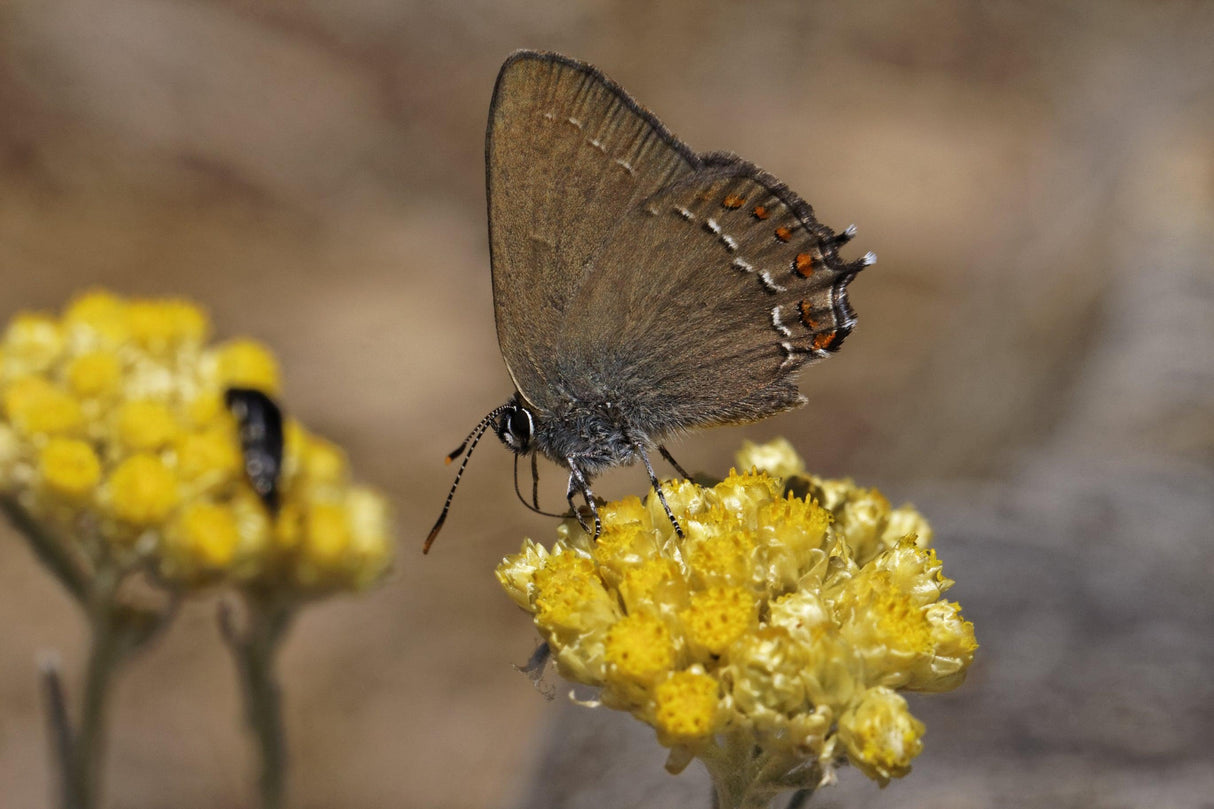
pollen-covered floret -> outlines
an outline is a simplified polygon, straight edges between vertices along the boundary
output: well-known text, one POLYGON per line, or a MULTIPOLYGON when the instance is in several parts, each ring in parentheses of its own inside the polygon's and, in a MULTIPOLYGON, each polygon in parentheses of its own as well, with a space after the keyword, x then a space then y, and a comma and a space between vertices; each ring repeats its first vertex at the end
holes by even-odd
POLYGON ((564 521, 551 551, 531 541, 497 568, 498 578, 517 604, 532 615, 564 677, 600 688, 602 702, 651 724, 671 753, 670 768, 676 770, 698 755, 713 772, 758 772, 781 788, 816 787, 844 759, 881 783, 905 774, 922 746, 923 725, 910 715, 898 690, 943 691, 961 684, 976 649, 972 625, 961 618, 958 604, 941 599, 952 582, 942 575, 926 521, 912 507, 893 508, 878 491, 809 476, 787 441, 744 448, 736 472, 712 488, 678 480, 663 484, 667 499, 686 536, 677 536, 657 499, 630 498, 598 507, 604 528, 597 542, 572 519, 564 521))

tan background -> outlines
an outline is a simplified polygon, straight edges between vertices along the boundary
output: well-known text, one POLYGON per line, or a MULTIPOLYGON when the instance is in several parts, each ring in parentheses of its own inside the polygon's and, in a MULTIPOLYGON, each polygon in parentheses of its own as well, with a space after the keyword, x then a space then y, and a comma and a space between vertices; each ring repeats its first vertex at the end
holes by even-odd
MULTIPOLYGON (((23 308, 56 308, 77 289, 100 284, 128 294, 186 293, 210 308, 220 337, 248 332, 274 345, 285 365, 288 409, 349 449, 358 474, 389 492, 399 515, 400 564, 382 589, 308 609, 283 655, 294 807, 707 806, 703 782, 661 775, 661 750, 642 737, 634 769, 621 751, 569 743, 570 720, 510 668, 533 650, 530 626, 498 590, 490 571, 526 534, 549 540, 552 524, 513 502, 509 455, 489 439, 471 468, 434 555, 418 553, 451 479, 441 456, 511 390, 495 345, 483 206, 483 124, 497 66, 517 46, 557 49, 600 65, 698 150, 733 149, 787 180, 831 226, 860 225, 854 256, 872 248, 881 260, 851 287, 861 324, 839 357, 804 374, 810 407, 751 428, 701 433, 674 446, 683 465, 722 473, 743 437, 790 436, 818 472, 851 475, 921 504, 941 527, 937 545, 984 647, 969 683, 955 695, 912 702, 931 730, 914 775, 882 792, 851 771, 822 806, 1207 806, 1214 789, 1212 688, 1214 473, 1214 3, 558 2, 390 2, 386 0, 5 0, 0 3, 0 320, 23 308), (546 737, 565 740, 541 767, 546 737)), ((162 643, 123 672, 116 694, 107 792, 112 807, 253 807, 253 772, 230 667, 215 632, 213 599, 190 604, 162 643)), ((58 649, 75 672, 84 646, 81 617, 7 528, 0 528, 0 807, 48 806, 45 739, 37 707, 34 662, 40 650, 58 649)), ((644 491, 643 474, 629 469, 602 482, 607 496, 644 491)), ((560 472, 546 469, 546 500, 560 506, 560 472)), ((620 715, 592 720, 626 729, 620 715)))

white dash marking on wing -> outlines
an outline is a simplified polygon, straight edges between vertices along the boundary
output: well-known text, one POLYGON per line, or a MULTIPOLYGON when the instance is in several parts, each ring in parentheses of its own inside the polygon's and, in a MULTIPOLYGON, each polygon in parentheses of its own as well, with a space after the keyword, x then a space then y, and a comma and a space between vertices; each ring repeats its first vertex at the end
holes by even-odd
POLYGON ((792 333, 790 329, 783 324, 781 314, 781 306, 777 305, 771 309, 771 320, 773 328, 778 332, 785 337, 791 337, 792 333))
POLYGON ((780 367, 782 369, 788 366, 795 364, 795 358, 796 352, 790 342, 781 342, 780 346, 786 354, 786 356, 780 367))
POLYGON ((763 270, 759 272, 759 278, 764 287, 770 292, 775 293, 779 293, 787 291, 786 288, 776 283, 771 277, 767 270, 763 270))

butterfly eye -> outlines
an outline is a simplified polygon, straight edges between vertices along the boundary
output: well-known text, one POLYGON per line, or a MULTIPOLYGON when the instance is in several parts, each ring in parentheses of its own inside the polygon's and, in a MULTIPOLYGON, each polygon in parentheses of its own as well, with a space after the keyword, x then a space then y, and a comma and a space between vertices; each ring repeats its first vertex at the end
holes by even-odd
POLYGON ((522 404, 514 403, 502 413, 499 419, 496 432, 500 440, 512 450, 519 453, 530 451, 533 434, 533 420, 529 411, 522 404))

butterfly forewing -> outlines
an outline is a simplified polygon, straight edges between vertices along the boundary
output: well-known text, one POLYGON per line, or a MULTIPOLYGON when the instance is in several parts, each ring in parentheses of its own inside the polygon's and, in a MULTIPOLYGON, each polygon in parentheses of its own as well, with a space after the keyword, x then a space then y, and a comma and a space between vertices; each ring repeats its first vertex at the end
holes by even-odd
POLYGON ((708 154, 697 172, 674 183, 639 204, 623 216, 590 261, 589 272, 570 308, 561 334, 558 367, 565 385, 586 384, 607 389, 617 401, 627 403, 652 436, 691 427, 759 419, 801 403, 793 377, 798 368, 837 349, 855 324, 845 287, 866 261, 843 263, 838 256, 835 233, 815 221, 811 208, 772 176, 733 156, 708 154))
POLYGON ((537 407, 548 407, 558 355, 557 339, 590 259, 621 218, 643 200, 696 170, 698 159, 618 87, 588 65, 554 54, 519 52, 508 60, 500 72, 491 107, 486 141, 487 181, 495 310, 499 342, 506 364, 520 392, 537 407))

